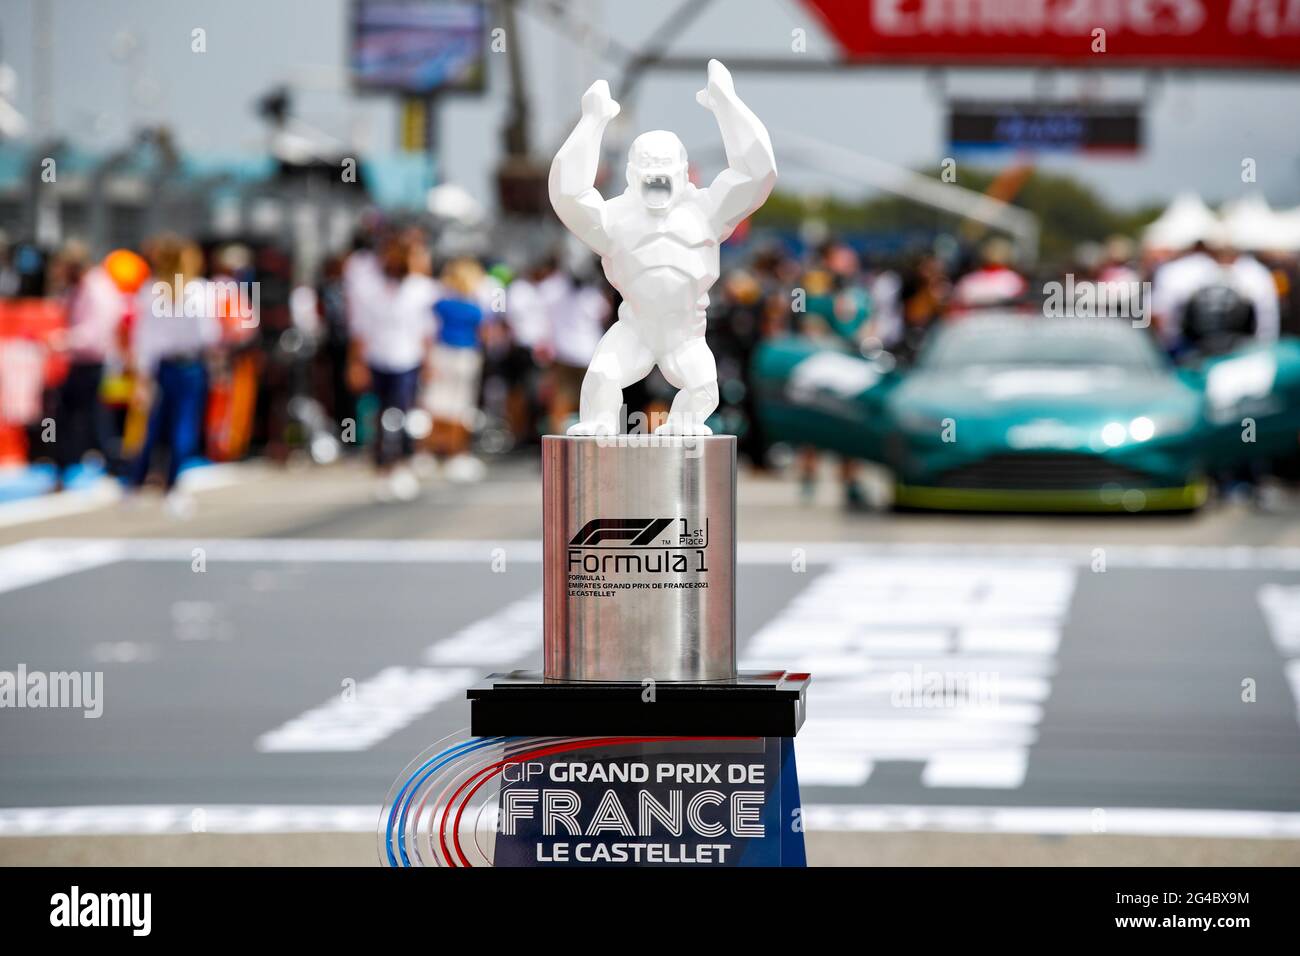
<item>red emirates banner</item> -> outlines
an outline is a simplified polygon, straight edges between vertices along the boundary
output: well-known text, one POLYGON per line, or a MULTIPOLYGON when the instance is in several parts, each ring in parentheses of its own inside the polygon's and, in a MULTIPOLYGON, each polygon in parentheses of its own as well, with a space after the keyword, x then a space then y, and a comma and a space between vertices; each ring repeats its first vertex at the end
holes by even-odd
POLYGON ((1047 63, 1073 67, 1141 66, 1152 67, 1300 69, 1300 0, 803 0, 832 34, 847 59, 888 64, 985 65, 1030 65, 1047 63))

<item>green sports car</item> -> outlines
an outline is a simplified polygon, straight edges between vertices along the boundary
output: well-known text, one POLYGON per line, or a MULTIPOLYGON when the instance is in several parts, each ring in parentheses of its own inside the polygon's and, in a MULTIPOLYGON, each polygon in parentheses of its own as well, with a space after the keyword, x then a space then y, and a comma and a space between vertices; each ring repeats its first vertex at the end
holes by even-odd
POLYGON ((1155 345, 1149 333, 1120 320, 992 314, 955 321, 934 331, 912 366, 903 370, 816 339, 788 338, 766 343, 755 356, 753 369, 759 415, 767 440, 819 448, 888 465, 896 480, 895 505, 915 508, 1012 511, 1137 511, 1197 509, 1207 498, 1207 475, 1230 473, 1247 463, 1296 453, 1300 422, 1300 343, 1294 340, 1245 347, 1192 368, 1176 367, 1155 345))

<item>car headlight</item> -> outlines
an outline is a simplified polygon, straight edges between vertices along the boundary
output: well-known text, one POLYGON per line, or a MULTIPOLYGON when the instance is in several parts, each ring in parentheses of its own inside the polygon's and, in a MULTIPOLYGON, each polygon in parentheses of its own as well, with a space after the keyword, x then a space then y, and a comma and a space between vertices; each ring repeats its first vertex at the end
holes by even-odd
POLYGON ((1106 447, 1115 448, 1131 441, 1138 443, 1145 442, 1159 436, 1167 436, 1184 431, 1191 427, 1193 421, 1187 416, 1174 414, 1148 416, 1143 414, 1126 421, 1110 421, 1102 429, 1100 435, 1101 441, 1106 447))
POLYGON ((1136 441, 1141 442, 1151 439, 1156 433, 1156 424, 1151 417, 1139 416, 1134 418, 1129 422, 1127 430, 1129 437, 1136 441))
POLYGON ((1103 443, 1108 447, 1114 448, 1123 444, 1127 439, 1127 429, 1123 422, 1113 421, 1106 424, 1101 431, 1101 438, 1103 443))

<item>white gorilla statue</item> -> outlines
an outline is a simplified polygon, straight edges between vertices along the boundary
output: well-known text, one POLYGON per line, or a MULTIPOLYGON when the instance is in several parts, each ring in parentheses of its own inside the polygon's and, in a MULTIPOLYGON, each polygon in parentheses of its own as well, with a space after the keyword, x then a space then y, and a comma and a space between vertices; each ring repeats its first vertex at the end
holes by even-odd
POLYGON ((602 136, 609 121, 620 112, 604 80, 596 82, 583 94, 581 119, 555 156, 549 175, 549 195, 556 212, 566 227, 601 257, 605 275, 623 298, 617 319, 600 341, 582 384, 578 422, 568 430, 571 435, 617 434, 623 389, 645 377, 656 364, 678 392, 659 434, 710 435, 705 422, 719 402, 715 363, 704 339, 708 291, 719 276, 719 245, 768 198, 776 181, 775 159, 767 129, 736 94, 731 75, 718 60, 709 61, 707 86, 697 94, 697 101, 714 114, 724 143, 728 165, 705 190, 688 183, 686 149, 674 133, 660 130, 642 133, 629 149, 626 191, 607 202, 594 187, 602 136))

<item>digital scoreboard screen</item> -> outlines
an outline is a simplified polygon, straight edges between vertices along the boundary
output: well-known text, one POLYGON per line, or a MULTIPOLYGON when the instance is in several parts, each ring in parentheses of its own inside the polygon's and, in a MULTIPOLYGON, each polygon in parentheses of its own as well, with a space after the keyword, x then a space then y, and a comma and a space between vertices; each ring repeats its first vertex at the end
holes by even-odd
POLYGON ((420 96, 446 91, 482 92, 485 80, 486 18, 483 3, 448 0, 353 0, 350 67, 357 89, 420 96))
POLYGON ((1142 127, 1140 107, 1135 103, 1115 103, 1006 101, 1002 102, 953 102, 949 109, 948 140, 953 151, 1013 150, 1018 151, 1085 152, 1133 154, 1141 148, 1142 127))

